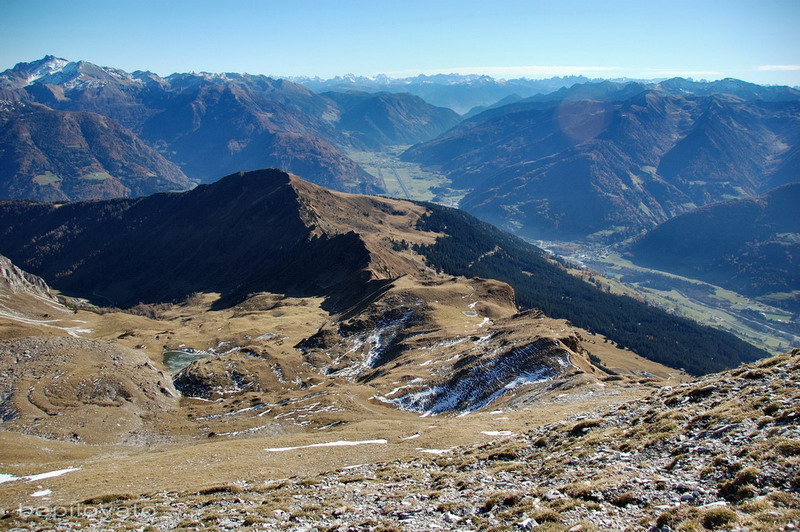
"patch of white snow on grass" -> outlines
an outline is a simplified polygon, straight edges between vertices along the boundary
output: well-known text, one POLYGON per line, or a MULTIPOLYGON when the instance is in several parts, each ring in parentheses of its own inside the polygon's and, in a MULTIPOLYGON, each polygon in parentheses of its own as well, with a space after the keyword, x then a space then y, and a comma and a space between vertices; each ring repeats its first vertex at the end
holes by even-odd
POLYGON ((417 448, 420 452, 429 454, 440 455, 448 453, 452 451, 452 447, 451 449, 429 449, 417 448))
POLYGON ((516 434, 510 431, 481 431, 481 435, 482 434, 490 436, 503 436, 507 437, 516 436, 516 434))
POLYGON ((81 469, 78 467, 69 468, 33 475, 23 477, 23 479, 30 481, 36 481, 60 476, 67 473, 79 470, 81 469))
POLYGON ((44 490, 37 491, 31 494, 31 497, 43 497, 52 494, 52 490, 48 489, 44 489, 44 490))
POLYGON ((281 452, 307 448, 322 447, 350 446, 370 444, 386 444, 388 440, 382 439, 375 440, 351 441, 344 441, 346 440, 330 442, 313 444, 301 446, 276 448, 266 448, 265 451, 270 452, 281 452))
POLYGON ((258 431, 272 426, 272 424, 266 424, 268 425, 263 425, 250 428, 238 431, 219 433, 214 434, 219 437, 226 436, 235 436, 243 434, 246 434, 258 431))
POLYGON ((336 421, 320 427, 315 428, 315 430, 324 430, 340 425, 344 423, 343 421, 336 421))
POLYGON ((13 475, 0 473, 0 484, 17 480, 18 480, 22 477, 17 477, 13 475))

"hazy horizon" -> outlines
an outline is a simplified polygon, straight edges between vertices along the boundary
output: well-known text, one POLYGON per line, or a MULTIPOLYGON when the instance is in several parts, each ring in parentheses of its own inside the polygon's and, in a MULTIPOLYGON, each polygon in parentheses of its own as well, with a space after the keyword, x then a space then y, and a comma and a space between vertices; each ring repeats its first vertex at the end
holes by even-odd
POLYGON ((785 0, 742 0, 695 2, 684 0, 641 2, 628 0, 606 3, 578 0, 556 3, 513 0, 491 6, 474 0, 426 2, 414 0, 400 4, 354 0, 335 2, 309 0, 264 2, 249 0, 228 4, 204 0, 161 3, 152 0, 109 2, 78 0, 68 3, 51 0, 5 0, 0 12, 4 14, 0 39, 0 69, 52 55, 72 61, 83 60, 128 71, 148 70, 163 76, 178 72, 243 72, 281 77, 319 77, 325 79, 349 74, 371 77, 382 74, 395 78, 437 73, 482 74, 501 79, 544 79, 556 76, 582 75, 591 78, 663 79, 677 76, 711 80, 731 77, 761 84, 800 86, 800 48, 795 30, 800 22, 800 2, 785 0))

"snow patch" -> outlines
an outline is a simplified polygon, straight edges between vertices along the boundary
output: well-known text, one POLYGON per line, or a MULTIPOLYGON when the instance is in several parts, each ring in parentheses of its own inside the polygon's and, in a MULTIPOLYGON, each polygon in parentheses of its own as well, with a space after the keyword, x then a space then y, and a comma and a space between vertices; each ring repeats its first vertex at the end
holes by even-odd
POLYGON ((22 316, 11 311, 0 310, 0 317, 27 324, 35 325, 63 330, 73 337, 79 338, 81 334, 91 333, 92 329, 80 327, 65 327, 51 324, 60 320, 38 320, 22 316))
POLYGON ((306 448, 325 447, 350 446, 374 444, 386 444, 388 440, 382 439, 375 440, 349 441, 344 440, 331 442, 313 444, 301 446, 276 448, 266 448, 265 451, 270 452, 282 452, 306 448))
POLYGON ((469 338, 466 337, 457 337, 453 339, 444 340, 419 348, 421 350, 429 350, 443 348, 447 348, 456 345, 465 341, 469 338))
POLYGON ((507 437, 516 436, 516 434, 510 431, 481 431, 481 435, 482 434, 490 436, 503 436, 507 437))
POLYGON ((395 319, 381 320, 368 335, 362 333, 354 337, 352 346, 347 353, 354 353, 366 345, 370 345, 368 351, 360 362, 332 373, 332 375, 346 377, 355 377, 364 371, 378 366, 384 353, 400 333, 413 314, 413 310, 409 309, 400 317, 395 319))
POLYGON ((448 453, 452 451, 452 447, 451 449, 429 449, 417 448, 420 452, 429 454, 440 455, 448 453))
POLYGON ((344 423, 343 421, 336 421, 317 428, 314 430, 324 430, 340 425, 344 423))
POLYGON ((52 494, 52 490, 48 489, 43 489, 45 490, 36 491, 29 496, 34 497, 43 497, 52 494))
POLYGON ((54 58, 44 61, 35 67, 26 78, 26 85, 29 85, 38 80, 49 75, 60 72, 70 62, 66 60, 58 58, 54 58))
POLYGON ((56 477, 75 471, 82 469, 78 467, 73 467, 64 469, 32 475, 23 476, 19 477, 14 475, 0 473, 0 484, 20 480, 24 480, 30 482, 56 477))
MULTIPOLYGON (((560 372, 548 365, 537 361, 540 350, 538 343, 532 343, 513 348, 509 351, 501 353, 499 348, 487 354, 484 361, 460 372, 449 381, 415 391, 389 401, 404 410, 430 415, 440 414, 449 411, 474 412, 490 404, 504 394, 523 385, 548 381, 554 378, 560 372)), ((560 368, 569 363, 559 358, 556 363, 560 368)))
POLYGON ((230 412, 194 418, 196 422, 197 421, 206 420, 225 417, 232 416, 242 413, 259 409, 267 407, 271 405, 264 403, 259 403, 259 404, 249 407, 244 408, 230 412))
POLYGON ((36 481, 60 476, 70 472, 77 471, 82 468, 77 467, 73 467, 69 468, 33 475, 22 477, 26 480, 31 481, 36 481))
POLYGON ((217 436, 235 436, 243 434, 246 434, 258 431, 272 426, 271 422, 270 424, 258 426, 243 430, 230 432, 220 433, 214 434, 217 436))

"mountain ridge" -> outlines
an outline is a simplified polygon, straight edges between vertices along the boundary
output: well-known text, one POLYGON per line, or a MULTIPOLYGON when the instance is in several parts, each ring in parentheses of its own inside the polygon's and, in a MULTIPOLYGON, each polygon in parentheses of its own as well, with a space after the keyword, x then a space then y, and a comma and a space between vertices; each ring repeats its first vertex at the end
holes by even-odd
POLYGON ((636 301, 603 293, 550 263, 543 251, 460 212, 434 205, 328 191, 276 169, 236 174, 185 193, 165 193, 143 198, 67 204, 59 207, 25 202, 0 202, 0 252, 64 290, 101 298, 121 306, 182 300, 197 292, 223 293, 215 308, 227 308, 247 298, 248 294, 265 291, 299 297, 323 297, 326 310, 360 312, 359 308, 382 296, 394 280, 410 274, 421 283, 445 274, 498 279, 512 285, 523 308, 541 307, 552 317, 573 319, 580 327, 601 333, 647 357, 676 366, 684 359, 643 337, 669 335, 676 351, 688 353, 700 343, 715 357, 684 361, 687 371, 699 373, 732 364, 741 356, 748 361, 762 355, 760 351, 731 337, 671 316, 636 301), (707 343, 713 336, 716 347, 707 343))

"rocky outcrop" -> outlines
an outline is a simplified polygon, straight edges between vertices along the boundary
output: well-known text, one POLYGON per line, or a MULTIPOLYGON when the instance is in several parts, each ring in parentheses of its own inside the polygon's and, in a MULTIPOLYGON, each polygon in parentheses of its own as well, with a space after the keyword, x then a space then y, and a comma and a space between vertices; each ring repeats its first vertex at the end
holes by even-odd
POLYGON ((266 392, 284 389, 287 384, 283 370, 278 362, 268 355, 244 351, 215 356, 195 361, 177 373, 173 379, 174 385, 184 396, 208 399, 215 399, 248 392, 266 392))
POLYGON ((119 346, 110 342, 64 337, 28 337, 0 342, 0 407, 6 430, 17 431, 46 438, 91 443, 109 443, 140 442, 151 437, 159 416, 166 415, 177 407, 178 394, 167 375, 157 369, 144 353, 119 346), (147 427, 143 419, 151 421, 147 427))

